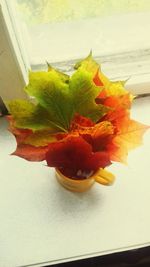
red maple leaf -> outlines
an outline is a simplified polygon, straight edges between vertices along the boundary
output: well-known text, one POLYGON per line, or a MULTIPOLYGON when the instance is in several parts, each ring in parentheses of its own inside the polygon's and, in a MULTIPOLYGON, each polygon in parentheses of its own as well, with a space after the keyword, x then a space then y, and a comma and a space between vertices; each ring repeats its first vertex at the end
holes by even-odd
POLYGON ((28 137, 30 137, 33 133, 33 131, 28 129, 22 129, 16 128, 14 124, 14 120, 12 116, 7 116, 7 118, 9 121, 9 129, 14 135, 16 139, 17 144, 17 148, 16 149, 12 154, 23 158, 29 161, 41 161, 45 160, 45 155, 48 149, 48 146, 46 146, 40 147, 42 146, 37 147, 32 145, 26 144, 25 143, 28 137))
POLYGON ((93 79, 93 83, 94 82, 96 86, 103 86, 104 85, 100 78, 99 71, 99 67, 93 79))
POLYGON ((49 149, 47 153, 46 154, 46 159, 48 166, 49 166, 61 169, 64 172, 68 174, 69 172, 72 177, 76 177, 81 176, 79 177, 85 178, 92 173, 93 173, 99 169, 100 167, 103 168, 111 164, 108 153, 106 152, 95 152, 95 154, 92 150, 92 146, 88 143, 81 137, 80 136, 74 137, 76 136, 68 136, 67 138, 59 142, 56 142, 49 145, 49 149))
POLYGON ((45 160, 46 154, 46 153, 48 150, 48 146, 42 147, 37 147, 25 144, 21 144, 17 146, 16 151, 11 154, 14 155, 15 155, 23 158, 29 161, 41 161, 45 160))

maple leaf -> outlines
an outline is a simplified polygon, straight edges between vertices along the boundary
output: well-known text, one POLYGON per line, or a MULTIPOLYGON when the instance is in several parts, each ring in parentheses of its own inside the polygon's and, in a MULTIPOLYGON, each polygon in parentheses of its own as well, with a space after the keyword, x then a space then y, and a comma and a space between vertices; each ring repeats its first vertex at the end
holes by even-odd
POLYGON ((94 82, 96 86, 104 86, 104 84, 100 78, 100 72, 99 68, 98 68, 96 73, 93 79, 93 83, 94 82))
POLYGON ((114 138, 113 140, 113 144, 116 146, 116 150, 110 155, 111 160, 114 161, 118 161, 126 163, 127 159, 128 151, 142 145, 142 139, 143 135, 145 132, 149 127, 150 126, 147 126, 134 120, 127 118, 122 125, 122 126, 120 129, 120 130, 114 138))
MULTIPOLYGON (((126 80, 124 81, 110 81, 104 74, 101 70, 100 65, 94 60, 92 56, 92 52, 91 51, 87 58, 84 59, 76 63, 74 68, 77 69, 81 69, 87 71, 92 74, 93 78, 93 83, 94 81, 95 85, 100 87, 104 89, 107 96, 121 96, 129 93, 125 88, 124 86, 126 82, 126 80)), ((133 97, 130 93, 130 98, 132 102, 133 97)))
POLYGON ((93 59, 92 55, 92 51, 90 51, 89 55, 84 59, 79 61, 74 65, 74 69, 82 69, 87 71, 92 74, 94 73, 95 74, 99 68, 100 67, 98 63, 93 59))
POLYGON ((17 145, 16 151, 13 153, 12 154, 12 155, 16 155, 20 157, 24 158, 30 161, 40 161, 45 159, 44 156, 47 150, 48 144, 57 140, 56 136, 50 133, 49 130, 34 131, 27 129, 20 129, 15 127, 14 122, 14 118, 11 116, 7 116, 7 118, 9 121, 9 129, 14 135, 16 139, 17 145), (35 152, 35 156, 34 154, 35 152))
POLYGON ((48 150, 48 146, 42 147, 36 147, 31 145, 23 144, 19 144, 16 149, 16 151, 11 154, 17 156, 18 156, 25 159, 29 161, 41 161, 45 160, 46 154, 46 153, 48 150))
POLYGON ((77 113, 73 116, 75 117, 72 119, 70 127, 70 131, 72 131, 76 130, 80 127, 90 127, 95 125, 95 123, 91 120, 88 118, 84 117, 77 113))
POLYGON ((7 117, 6 115, 6 119, 9 121, 9 125, 8 130, 12 133, 13 133, 16 139, 17 143, 18 144, 23 142, 28 136, 32 134, 32 130, 28 129, 20 129, 15 127, 15 121, 12 115, 8 115, 7 117))
POLYGON ((116 97, 117 96, 110 96, 103 99, 103 104, 109 107, 110 107, 110 109, 106 115, 102 118, 99 120, 101 121, 105 120, 110 122, 113 124, 115 133, 119 131, 124 123, 126 123, 127 119, 129 119, 130 113, 129 114, 129 109, 131 105, 130 99, 130 95, 128 94, 125 95, 116 97))
POLYGON ((80 69, 86 71, 88 71, 91 75, 92 73, 93 81, 97 87, 98 86, 102 88, 110 83, 109 79, 102 73, 101 69, 100 64, 99 64, 93 59, 92 54, 92 50, 89 55, 84 59, 76 63, 74 67, 76 69, 80 69))
POLYGON ((69 86, 61 77, 58 73, 53 71, 46 72, 42 71, 44 72, 30 72, 29 77, 29 84, 25 87, 25 91, 30 95, 35 97, 39 104, 48 112, 49 116, 49 120, 55 125, 61 129, 67 130, 69 129, 70 121, 72 117, 73 112, 73 108, 72 101, 69 90, 69 86))
POLYGON ((98 95, 102 89, 94 84, 92 77, 92 75, 86 71, 81 69, 79 69, 74 73, 70 79, 70 83, 69 83, 71 95, 72 95, 74 108, 75 113, 77 113, 90 119, 94 122, 98 121, 108 110, 108 108, 102 105, 98 104, 96 104, 95 100, 98 95))
POLYGON ((74 132, 72 134, 80 135, 81 136, 92 146, 92 150, 95 152, 100 151, 107 151, 106 146, 108 144, 112 137, 114 132, 114 128, 112 124, 111 123, 107 121, 103 121, 91 127, 78 127, 78 129, 74 130, 74 132))
POLYGON ((31 161, 40 161, 46 158, 48 165, 60 168, 69 175, 78 176, 78 171, 83 177, 99 168, 103 168, 111 164, 110 160, 125 162, 129 150, 141 144, 142 137, 145 131, 149 127, 130 119, 130 109, 133 97, 124 87, 126 81, 121 81, 111 82, 102 72, 100 66, 93 58, 91 52, 89 56, 75 65, 76 72, 71 77, 54 68, 48 64, 48 71, 30 72, 29 77, 29 84, 25 87, 25 91, 34 98, 34 102, 23 100, 14 100, 9 103, 9 109, 11 116, 9 117, 10 123, 10 129, 16 138, 17 144, 16 152, 12 153, 31 161))
POLYGON ((25 129, 38 130, 45 129, 49 129, 50 132, 56 132, 61 131, 63 130, 63 126, 57 124, 53 119, 51 121, 51 115, 46 109, 39 105, 35 105, 32 103, 26 100, 20 99, 16 100, 13 100, 9 102, 8 106, 10 114, 13 116, 15 127, 25 129))
MULTIPOLYGON (((52 143, 49 147, 49 149, 47 153, 46 154, 46 159, 48 166, 49 166, 61 169, 66 172, 71 174, 72 177, 76 177, 79 175, 81 178, 81 172, 83 175, 83 173, 87 175, 88 174, 94 173, 100 167, 104 168, 105 167, 111 164, 108 154, 105 152, 96 152, 94 153, 90 144, 85 141, 82 137, 80 137, 70 136, 59 142, 52 143)), ((83 177, 86 178, 88 177, 83 177)))
POLYGON ((92 77, 88 72, 79 70, 69 79, 66 75, 59 72, 52 68, 47 72, 30 72, 29 77, 29 84, 25 87, 25 91, 30 95, 35 97, 37 104, 31 103, 30 101, 22 100, 14 100, 9 103, 9 112, 13 115, 15 122, 15 126, 19 128, 35 130, 42 130, 49 129, 51 132, 68 131, 70 127, 70 123, 75 113, 79 113, 81 115, 91 119, 95 122, 107 112, 107 108, 102 105, 96 104, 95 101, 96 96, 100 93, 100 88, 96 86, 93 82, 92 77))
POLYGON ((104 99, 103 104, 113 109, 114 110, 116 110, 118 108, 130 109, 131 105, 131 97, 129 93, 125 93, 127 94, 117 96, 111 95, 113 96, 106 96, 104 99))
POLYGON ((65 73, 61 72, 61 71, 54 68, 47 62, 48 70, 48 72, 54 73, 58 75, 61 80, 67 83, 68 83, 70 78, 69 75, 68 75, 65 73))
POLYGON ((50 130, 43 130, 39 131, 36 131, 29 135, 28 135, 24 141, 24 144, 28 144, 32 145, 36 147, 43 146, 45 146, 55 141, 57 141, 57 139, 56 134, 52 134, 48 131, 50 130))

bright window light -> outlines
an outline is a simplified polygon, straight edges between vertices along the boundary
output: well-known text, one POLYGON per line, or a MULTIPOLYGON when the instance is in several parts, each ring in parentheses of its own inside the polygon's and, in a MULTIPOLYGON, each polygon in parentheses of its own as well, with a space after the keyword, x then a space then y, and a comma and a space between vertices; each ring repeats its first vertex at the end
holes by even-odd
POLYGON ((150 1, 144 0, 139 1, 133 0, 128 1, 122 0, 87 0, 34 0, 30 1, 26 0, 12 0, 16 5, 15 11, 17 10, 24 39, 28 52, 31 65, 41 64, 45 63, 46 60, 52 62, 58 62, 82 57, 88 54, 92 48, 94 56, 100 56, 109 55, 147 49, 150 47, 150 35, 148 34, 150 31, 150 1))

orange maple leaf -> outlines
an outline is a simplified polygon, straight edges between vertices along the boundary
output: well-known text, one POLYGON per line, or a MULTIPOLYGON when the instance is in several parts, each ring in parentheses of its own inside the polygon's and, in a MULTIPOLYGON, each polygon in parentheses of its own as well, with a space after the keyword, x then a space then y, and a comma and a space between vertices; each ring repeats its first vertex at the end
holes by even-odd
POLYGON ((142 138, 146 130, 150 127, 148 126, 131 119, 127 118, 122 125, 120 131, 118 131, 117 135, 113 138, 112 142, 116 147, 116 148, 110 155, 110 159, 113 161, 117 161, 125 163, 127 162, 127 159, 128 151, 142 145, 142 138))

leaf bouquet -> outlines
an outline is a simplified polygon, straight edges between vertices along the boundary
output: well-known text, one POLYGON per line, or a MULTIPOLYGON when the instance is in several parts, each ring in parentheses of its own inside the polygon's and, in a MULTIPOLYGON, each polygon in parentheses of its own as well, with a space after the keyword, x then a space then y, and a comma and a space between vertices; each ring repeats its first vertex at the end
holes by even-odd
POLYGON ((130 109, 134 97, 124 88, 125 82, 121 81, 112 82, 103 74, 98 63, 92 57, 91 52, 88 57, 74 65, 75 72, 70 76, 59 71, 48 65, 48 71, 32 72, 29 73, 29 82, 25 89, 26 93, 30 96, 34 97, 34 101, 20 100, 14 100, 9 103, 9 128, 16 138, 17 146, 16 151, 12 154, 30 161, 41 161, 46 160, 48 166, 55 168, 62 184, 71 190, 76 191, 76 185, 86 181, 91 181, 90 186, 96 181, 103 184, 112 184, 114 177, 106 168, 115 161, 125 163, 127 159, 128 151, 142 144, 142 137, 148 126, 142 124, 130 118, 130 109), (70 188, 69 181, 76 181, 72 188, 70 188))

